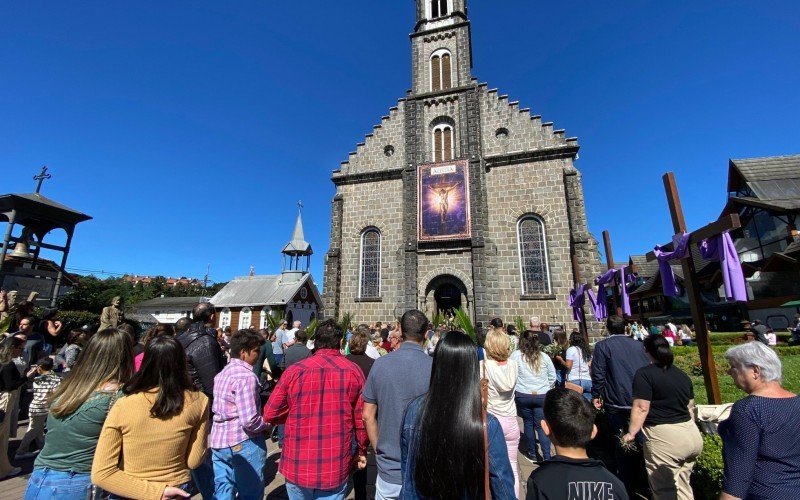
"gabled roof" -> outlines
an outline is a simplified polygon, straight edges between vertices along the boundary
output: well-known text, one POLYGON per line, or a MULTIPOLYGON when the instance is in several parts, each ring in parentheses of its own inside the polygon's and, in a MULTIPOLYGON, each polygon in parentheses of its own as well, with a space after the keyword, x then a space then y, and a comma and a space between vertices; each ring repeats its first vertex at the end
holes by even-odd
POLYGON ((37 193, 30 193, 26 194, 12 194, 0 195, 0 220, 8 220, 7 213, 14 209, 18 210, 15 223, 26 225, 39 221, 42 228, 65 227, 70 227, 92 218, 92 217, 52 200, 37 193))
POLYGON ((658 273, 658 261, 647 262, 646 255, 631 255, 629 258, 629 264, 634 272, 640 277, 646 279, 651 277, 658 273))
POLYGON ((216 307, 244 307, 284 305, 292 300, 301 287, 308 282, 318 304, 322 305, 322 300, 310 274, 307 273, 297 281, 283 282, 282 275, 272 275, 245 277, 238 277, 231 281, 209 300, 216 307))
POLYGON ((729 163, 728 192, 734 192, 742 190, 746 187, 750 188, 760 200, 788 199, 794 197, 800 196, 800 155, 779 156, 741 159, 731 159, 729 163))

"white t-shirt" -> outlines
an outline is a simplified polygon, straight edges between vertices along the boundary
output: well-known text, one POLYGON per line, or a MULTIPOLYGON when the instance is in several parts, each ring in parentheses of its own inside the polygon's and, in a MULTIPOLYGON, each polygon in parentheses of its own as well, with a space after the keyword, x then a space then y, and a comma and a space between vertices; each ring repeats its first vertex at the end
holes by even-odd
POLYGON ((589 365, 587 360, 583 359, 583 353, 577 346, 570 346, 566 352, 566 360, 571 360, 573 364, 567 377, 567 380, 591 380, 589 365))
POLYGON ((292 329, 286 331, 285 337, 286 339, 286 343, 289 343, 295 340, 295 333, 300 329, 296 328, 292 328, 292 329))

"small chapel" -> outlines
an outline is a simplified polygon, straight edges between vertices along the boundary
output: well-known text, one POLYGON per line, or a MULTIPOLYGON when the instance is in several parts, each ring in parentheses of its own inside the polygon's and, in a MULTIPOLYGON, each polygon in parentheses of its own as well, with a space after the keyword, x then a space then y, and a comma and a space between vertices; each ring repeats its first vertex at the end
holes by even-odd
POLYGON ((291 238, 281 251, 283 258, 282 273, 277 275, 256 275, 252 269, 248 276, 237 277, 230 281, 216 294, 209 300, 215 307, 218 327, 239 330, 251 327, 262 329, 268 326, 267 315, 281 316, 290 324, 294 321, 300 321, 303 328, 323 315, 322 300, 313 277, 310 272, 310 266, 313 249, 305 239, 302 218, 302 213, 299 211, 291 238))
POLYGON ((597 242, 588 230, 581 175, 574 165, 579 149, 578 140, 476 78, 472 74, 471 24, 465 0, 416 0, 416 23, 410 36, 412 54, 411 87, 331 176, 336 190, 332 203, 330 247, 325 257, 323 299, 327 316, 337 317, 350 312, 358 322, 393 320, 409 309, 419 308, 430 317, 464 307, 476 324, 485 324, 496 315, 510 323, 517 316, 527 319, 534 316, 552 325, 575 326, 567 297, 578 276, 586 283, 601 272, 597 242))

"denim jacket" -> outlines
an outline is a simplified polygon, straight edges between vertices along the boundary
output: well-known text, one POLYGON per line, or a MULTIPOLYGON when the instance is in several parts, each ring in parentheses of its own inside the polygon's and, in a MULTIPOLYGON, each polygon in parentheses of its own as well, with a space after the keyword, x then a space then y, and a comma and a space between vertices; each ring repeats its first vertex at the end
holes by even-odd
MULTIPOLYGON (((514 478, 509 459, 507 447, 502 429, 498 420, 492 414, 487 414, 489 450, 490 489, 493 500, 516 500, 514 489, 514 478)), ((406 410, 402 427, 401 440, 401 468, 403 484, 400 496, 401 500, 414 500, 423 498, 416 490, 414 479, 414 450, 418 436, 416 427, 420 409, 425 396, 423 395, 411 402, 406 410)))

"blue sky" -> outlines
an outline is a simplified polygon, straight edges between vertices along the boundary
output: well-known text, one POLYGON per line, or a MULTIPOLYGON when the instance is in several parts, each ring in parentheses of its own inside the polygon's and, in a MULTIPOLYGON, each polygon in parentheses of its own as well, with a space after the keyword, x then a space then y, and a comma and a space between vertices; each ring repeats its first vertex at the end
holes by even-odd
MULTIPOLYGON (((46 163, 54 176, 42 193, 95 217, 78 227, 68 267, 123 273, 202 277, 209 262, 214 282, 246 274, 252 264, 260 275, 280 271, 280 249, 291 236, 299 199, 303 199, 306 235, 316 251, 311 268, 321 282, 324 254, 328 247, 330 204, 334 191, 329 175, 410 86, 410 34, 415 19, 412 1, 328 1, 282 2, 265 1, 3 2, 0 15, 0 192, 32 192, 32 176, 46 163)), ((473 35, 474 75, 581 141, 580 159, 590 228, 596 235, 610 229, 617 261, 669 239, 672 232, 660 176, 675 170, 689 226, 696 227, 715 219, 724 205, 728 158, 800 153, 800 2, 709 2, 544 2, 525 0, 473 0, 468 3, 473 35)))

